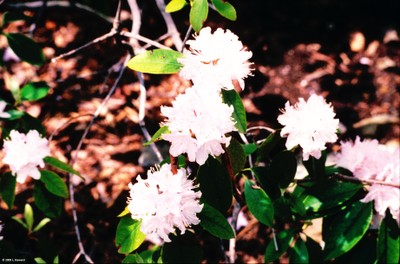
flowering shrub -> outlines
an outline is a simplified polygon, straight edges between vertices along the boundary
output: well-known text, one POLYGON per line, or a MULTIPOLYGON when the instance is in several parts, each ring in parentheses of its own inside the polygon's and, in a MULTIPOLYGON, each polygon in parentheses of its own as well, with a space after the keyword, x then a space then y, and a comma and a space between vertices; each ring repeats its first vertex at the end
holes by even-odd
MULTIPOLYGON (((245 89, 245 79, 252 73, 251 51, 247 50, 237 36, 231 30, 203 28, 203 23, 207 17, 209 5, 229 20, 236 20, 236 11, 228 1, 218 0, 190 0, 189 19, 191 26, 196 32, 181 52, 168 49, 147 50, 133 57, 126 65, 134 71, 153 74, 178 74, 182 78, 192 82, 192 86, 176 97, 170 106, 162 106, 160 111, 164 118, 158 130, 147 145, 163 140, 170 143, 169 156, 126 187, 129 191, 126 208, 121 212, 115 240, 119 253, 124 254, 123 262, 132 263, 174 262, 193 263, 202 262, 202 247, 199 237, 205 234, 224 240, 229 240, 230 248, 234 248, 239 212, 245 207, 262 225, 268 234, 264 257, 266 263, 273 262, 284 256, 294 263, 319 262, 337 260, 362 246, 375 216, 379 230, 376 243, 377 263, 399 263, 400 185, 399 149, 390 150, 375 140, 360 140, 343 142, 335 156, 335 165, 327 166, 327 158, 338 139, 339 123, 333 108, 321 95, 313 94, 308 98, 300 98, 293 106, 288 101, 277 120, 282 127, 264 129, 270 134, 260 141, 251 141, 245 109, 239 93, 245 89), (323 244, 318 244, 303 232, 314 220, 323 218, 322 233, 323 244), (142 245, 146 239, 158 245, 148 250, 142 245), (297 170, 301 163, 307 169, 302 176, 297 170)), ((51 150, 44 127, 40 121, 26 113, 21 105, 26 101, 33 102, 47 96, 49 86, 42 82, 32 82, 20 87, 13 86, 10 90, 12 101, 0 100, 0 117, 2 121, 3 161, 9 168, 0 178, 0 192, 2 199, 11 210, 14 204, 16 184, 34 183, 33 198, 36 205, 47 217, 54 218, 61 214, 63 199, 74 194, 59 175, 47 169, 47 166, 72 174, 80 175, 68 165, 50 156, 51 150)), ((4 33, 11 48, 19 58, 35 65, 43 65, 43 54, 32 40, 22 34, 4 33), (34 57, 19 48, 22 44, 32 48, 34 57)), ((29 235, 50 222, 46 217, 33 229, 33 208, 27 203, 24 213, 25 222, 17 217, 12 218, 28 229, 29 235)), ((185 0, 171 0, 165 9, 169 12, 179 11, 189 3, 185 0)), ((83 245, 79 244, 80 251, 77 256, 84 254, 83 245)), ((233 254, 229 261, 236 261, 233 254)), ((92 261, 85 255, 88 262, 92 261)), ((3 19, 7 23, 13 22, 3 19)))

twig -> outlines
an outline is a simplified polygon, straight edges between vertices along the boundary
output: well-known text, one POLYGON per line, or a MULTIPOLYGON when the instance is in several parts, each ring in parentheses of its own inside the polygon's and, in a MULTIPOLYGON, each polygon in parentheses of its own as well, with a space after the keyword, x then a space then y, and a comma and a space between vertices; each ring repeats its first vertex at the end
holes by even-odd
MULTIPOLYGON (((239 214, 241 209, 241 205, 236 201, 233 208, 231 224, 233 229, 234 229, 236 235, 237 229, 237 223, 239 214)), ((233 238, 229 240, 229 263, 235 263, 236 251, 235 252, 236 244, 236 240, 237 239, 233 238)))
MULTIPOLYGON (((99 12, 86 5, 84 5, 75 1, 72 4, 72 1, 48 1, 47 3, 47 7, 75 7, 79 9, 83 10, 99 17, 106 21, 106 22, 113 23, 114 19, 113 17, 110 17, 99 12)), ((28 8, 32 9, 41 8, 43 4, 43 1, 33 1, 35 2, 14 3, 7 4, 7 7, 18 9, 23 8, 28 8)))
MULTIPOLYGON (((168 47, 159 43, 158 42, 145 37, 138 34, 133 34, 132 32, 128 32, 124 31, 125 32, 121 32, 120 35, 123 36, 136 39, 137 40, 141 41, 153 46, 164 49, 168 49, 170 50, 172 49, 168 47)), ((144 47, 143 48, 144 50, 144 47)))
POLYGON ((272 228, 272 233, 273 239, 275 250, 276 251, 280 250, 279 249, 277 242, 275 230, 276 229, 272 228))
POLYGON ((83 114, 81 115, 75 116, 70 118, 66 121, 64 122, 55 129, 51 134, 48 139, 50 141, 52 141, 52 139, 54 136, 54 135, 58 133, 61 128, 71 123, 75 120, 83 117, 92 116, 93 118, 93 114, 83 114))
MULTIPOLYGON (((146 141, 150 141, 151 137, 145 125, 145 120, 144 122, 145 114, 145 106, 147 98, 147 91, 145 86, 144 81, 143 73, 137 71, 137 75, 139 82, 140 86, 139 105, 139 125, 146 140, 146 141)), ((140 29, 141 23, 141 15, 140 10, 137 4, 136 0, 127 0, 129 6, 131 10, 132 22, 131 32, 130 32, 133 36, 137 36, 140 29)), ((130 43, 133 49, 135 54, 141 53, 142 48, 138 43, 137 39, 131 38, 130 43)), ((163 160, 162 156, 160 152, 154 143, 150 145, 150 146, 156 155, 159 162, 163 160)))
MULTIPOLYGON (((87 135, 95 120, 99 115, 115 91, 120 80, 122 76, 126 65, 130 58, 131 57, 127 55, 123 63, 121 63, 121 67, 117 78, 113 86, 110 90, 107 95, 103 100, 101 105, 97 109, 92 118, 90 122, 86 128, 75 150, 75 154, 72 159, 71 164, 72 167, 78 158, 78 151, 82 148, 83 142, 87 135)), ((77 237, 79 249, 80 250, 73 260, 74 264, 79 258, 82 254, 89 263, 94 263, 86 253, 84 249, 80 234, 76 209, 76 205, 75 203, 73 185, 71 180, 69 180, 69 187, 71 207, 74 223, 75 232, 77 237)), ((69 178, 73 177, 74 174, 69 173, 69 178)))
MULTIPOLYGON (((190 24, 188 28, 188 29, 185 35, 183 42, 185 44, 189 38, 190 36, 190 34, 192 30, 192 26, 190 24)), ((184 46, 185 45, 183 45, 180 51, 183 52, 184 46)))
POLYGON ((253 126, 255 127, 251 127, 247 128, 247 131, 245 132, 249 132, 255 130, 264 130, 268 131, 272 133, 274 133, 276 130, 273 129, 265 126, 253 126))
POLYGON ((398 184, 382 181, 370 179, 366 180, 362 180, 355 177, 345 175, 341 174, 334 174, 334 177, 341 179, 345 181, 355 182, 364 184, 369 185, 376 184, 398 188, 400 189, 400 185, 398 184))
POLYGON ((180 39, 180 34, 176 27, 171 15, 169 13, 165 12, 165 4, 164 0, 156 0, 156 3, 163 17, 167 27, 167 30, 170 35, 175 46, 177 50, 182 50, 183 46, 183 43, 181 37, 180 39))
POLYGON ((55 62, 58 60, 68 56, 72 55, 77 52, 85 48, 102 41, 108 38, 115 36, 117 33, 118 32, 112 29, 111 31, 89 42, 75 49, 69 51, 51 59, 51 62, 55 62))
MULTIPOLYGON (((106 97, 103 99, 102 103, 94 114, 90 122, 86 128, 77 146, 75 154, 72 158, 71 163, 72 167, 76 161, 78 157, 78 153, 82 146, 83 142, 87 135, 95 120, 99 115, 111 97, 111 96, 115 91, 120 80, 124 72, 125 66, 130 58, 130 56, 126 56, 125 61, 121 65, 120 69, 119 74, 113 86, 110 90, 106 97)), ((71 207, 74 223, 74 227, 79 249, 79 251, 75 257, 74 256, 73 263, 75 263, 83 255, 86 261, 90 263, 94 263, 90 256, 86 252, 83 245, 78 224, 78 220, 75 201, 74 192, 74 188, 73 184, 71 180, 74 174, 70 173, 68 174, 69 178, 69 190, 71 207)), ((120 0, 119 3, 115 18, 114 20, 119 20, 119 15, 121 4, 120 0)), ((114 26, 118 26, 118 21, 113 22, 113 29, 110 31, 114 31, 114 26)))

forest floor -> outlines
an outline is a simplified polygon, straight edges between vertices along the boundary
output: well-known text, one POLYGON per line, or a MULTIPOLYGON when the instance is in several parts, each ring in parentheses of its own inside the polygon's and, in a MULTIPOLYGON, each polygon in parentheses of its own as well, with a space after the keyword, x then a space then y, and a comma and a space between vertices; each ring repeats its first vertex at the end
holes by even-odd
MULTIPOLYGON (((300 97, 306 98, 312 93, 322 94, 332 104, 341 122, 341 140, 352 139, 357 135, 378 139, 383 144, 399 144, 400 70, 400 18, 396 12, 400 7, 396 1, 347 1, 298 1, 290 5, 271 1, 231 1, 238 9, 238 20, 234 22, 225 21, 212 11, 206 25, 213 28, 222 27, 232 30, 253 53, 254 70, 252 76, 246 79, 246 89, 241 93, 250 126, 280 127, 276 119, 287 100, 293 103, 300 97)), ((123 59, 127 48, 111 39, 96 44, 55 62, 50 62, 51 58, 75 48, 109 31, 112 25, 96 16, 75 8, 49 8, 39 17, 33 37, 42 46, 49 62, 39 68, 20 62, 8 61, 1 70, 2 74, 15 78, 20 83, 31 81, 46 81, 51 87, 50 95, 38 102, 25 105, 27 113, 42 119, 49 135, 53 135, 51 147, 53 156, 67 162, 76 155, 75 169, 85 177, 85 182, 73 177, 79 224, 84 245, 95 263, 120 263, 124 256, 118 253, 114 242, 116 227, 119 220, 116 216, 124 209, 128 195, 128 184, 137 176, 144 173, 156 160, 149 149, 143 147, 144 138, 139 123, 139 84, 134 72, 126 69, 116 91, 93 125, 80 150, 76 153, 76 146, 91 118, 116 79, 115 65, 123 59)), ((11 220, 5 222, 4 236, 20 251, 28 251, 31 257, 50 259, 59 253, 61 262, 69 263, 79 251, 74 233, 70 202, 66 201, 62 215, 48 224, 45 230, 51 234, 27 239, 23 229, 11 220)), ((147 95, 145 124, 151 135, 156 131, 162 118, 159 111, 161 105, 167 105, 190 84, 175 75, 145 76, 147 95)), ((249 224, 237 233, 237 263, 263 262, 265 228, 246 215, 249 224)), ((164 25, 153 1, 142 1, 144 19, 141 34, 150 38, 157 38, 165 32, 164 25)), ((25 202, 32 202, 32 182, 18 186, 15 206, 9 211, 4 203, 0 203, 0 219, 10 219, 11 215, 22 214, 25 202)), ((181 33, 186 32, 188 11, 173 15, 181 33)), ((219 262, 224 259, 220 252, 205 250, 204 260, 210 262, 219 262)), ((7 29, 12 31, 27 28, 23 22, 7 29)), ((1 98, 10 96, 4 87, 0 87, 1 98)), ((0 47, 4 53, 5 41, 0 37, 0 47)), ((126 19, 121 26, 128 28, 129 23, 126 19)), ((0 161, 0 172, 7 170, 0 161)), ((38 15, 34 9, 29 15, 38 15)), ((165 153, 165 144, 159 148, 165 153)), ((168 38, 163 44, 170 45, 168 38)), ((37 218, 42 217, 38 210, 37 218)))

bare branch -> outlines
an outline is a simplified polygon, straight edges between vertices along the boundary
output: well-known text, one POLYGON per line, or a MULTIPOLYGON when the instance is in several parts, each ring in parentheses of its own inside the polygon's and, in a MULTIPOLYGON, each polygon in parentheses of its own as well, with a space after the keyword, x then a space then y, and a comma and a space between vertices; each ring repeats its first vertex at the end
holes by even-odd
POLYGON ((163 17, 167 27, 168 32, 170 35, 174 44, 174 45, 178 51, 181 51, 183 47, 183 42, 181 38, 180 39, 180 34, 176 27, 171 15, 169 13, 165 12, 165 4, 164 0, 156 0, 156 3, 163 17))
MULTIPOLYGON (((47 3, 47 7, 75 7, 79 9, 83 10, 92 14, 99 17, 105 21, 113 24, 114 18, 103 14, 96 10, 88 6, 74 1, 75 2, 69 1, 48 1, 47 3)), ((43 5, 43 1, 32 1, 34 2, 12 3, 7 4, 7 7, 17 9, 23 8, 34 9, 41 8, 43 5)))

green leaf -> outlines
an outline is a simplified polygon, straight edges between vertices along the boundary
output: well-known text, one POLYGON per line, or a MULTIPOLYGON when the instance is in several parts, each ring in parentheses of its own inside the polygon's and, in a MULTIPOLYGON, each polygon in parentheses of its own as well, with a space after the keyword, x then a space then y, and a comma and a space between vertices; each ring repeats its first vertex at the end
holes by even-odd
POLYGON ((242 146, 235 138, 231 138, 230 144, 227 148, 227 152, 230 160, 233 172, 235 175, 242 170, 245 165, 246 161, 246 157, 242 146))
POLYGON ((279 131, 275 131, 275 132, 270 134, 263 142, 259 147, 258 150, 258 155, 257 160, 258 162, 269 159, 271 151, 279 142, 282 138, 280 135, 279 131))
POLYGON ((368 229, 372 218, 372 203, 362 203, 358 201, 350 205, 344 210, 334 215, 324 218, 322 235, 325 242, 324 253, 325 260, 332 259, 344 254, 360 241, 368 229))
POLYGON ((246 203, 251 213, 255 216, 257 220, 264 224, 268 226, 272 226, 274 218, 274 208, 272 202, 266 193, 260 187, 256 186, 247 179, 246 178, 245 183, 244 191, 246 203))
POLYGON ((31 64, 40 66, 44 64, 45 60, 44 54, 43 54, 42 50, 39 45, 30 38, 22 34, 18 33, 3 33, 6 37, 8 41, 10 47, 20 59, 27 62, 31 64))
POLYGON ((15 216, 11 217, 11 218, 20 224, 26 229, 29 230, 28 225, 23 221, 15 216))
POLYGON ((24 212, 24 216, 27 226, 27 227, 29 231, 33 231, 32 230, 34 219, 32 207, 27 203, 25 205, 24 212))
POLYGON ((46 261, 39 257, 35 257, 37 258, 34 258, 35 262, 39 264, 46 264, 46 261))
POLYGON ((20 93, 20 97, 21 101, 35 101, 45 97, 47 95, 50 88, 47 84, 46 82, 33 82, 27 84, 22 87, 20 93))
POLYGON ((254 143, 251 143, 243 145, 243 147, 245 154, 246 157, 254 153, 257 149, 257 145, 254 143))
POLYGON ((50 165, 63 171, 74 174, 78 176, 83 179, 84 179, 80 174, 79 172, 75 170, 69 165, 63 162, 56 158, 49 156, 48 156, 44 158, 44 162, 49 165, 50 165))
POLYGON ((200 221, 201 226, 210 233, 214 236, 223 239, 230 239, 235 237, 234 231, 229 223, 222 213, 208 204, 204 203, 203 208, 199 215, 200 221))
POLYGON ((0 193, 2 198, 7 205, 10 210, 13 206, 15 198, 16 178, 17 177, 13 176, 11 172, 7 172, 2 175, 1 174, 0 183, 0 193))
POLYGON ((293 239, 294 231, 292 230, 284 230, 276 234, 276 237, 277 249, 273 240, 272 238, 267 245, 265 253, 264 258, 265 263, 267 263, 277 260, 289 247, 293 239))
POLYGON ((223 215, 229 209, 232 203, 233 194, 232 193, 232 183, 230 179, 229 175, 225 168, 215 159, 210 157, 205 164, 199 167, 198 173, 196 179, 196 183, 200 185, 199 187, 202 193, 201 201, 210 205, 219 210, 223 215))
POLYGON ((66 184, 62 179, 62 178, 55 173, 47 170, 44 170, 40 171, 40 175, 41 173, 40 181, 42 181, 45 185, 46 189, 53 194, 60 197, 64 198, 68 198, 68 189, 66 184))
POLYGON ((305 206, 302 201, 302 200, 297 197, 294 195, 290 194, 289 198, 289 202, 292 212, 295 213, 299 214, 301 216, 305 216, 307 212, 305 206))
POLYGON ((192 6, 189 15, 190 24, 196 32, 199 32, 203 25, 203 24, 207 18, 208 14, 208 1, 206 0, 193 0, 192 2, 192 6))
POLYGON ((10 118, 9 116, 8 120, 16 120, 22 118, 25 114, 25 112, 19 110, 13 109, 10 110, 6 112, 10 114, 10 118))
POLYGON ((388 210, 385 217, 382 221, 379 228, 377 250, 377 264, 392 263, 399 263, 400 260, 399 255, 400 249, 400 245, 399 228, 397 223, 392 217, 388 210))
POLYGON ((190 232, 185 232, 185 234, 176 236, 171 236, 171 242, 164 244, 162 250, 161 255, 162 259, 162 263, 201 263, 203 253, 202 248, 198 240, 194 234, 190 232))
POLYGON ((230 3, 225 0, 212 0, 212 2, 214 6, 218 12, 220 14, 224 17, 230 20, 235 21, 237 18, 236 10, 235 9, 230 3))
POLYGON ((235 125, 239 132, 244 133, 246 133, 247 128, 247 124, 246 113, 242 100, 240 96, 234 89, 230 90, 228 90, 222 89, 223 102, 230 106, 233 106, 234 110, 232 116, 232 117, 236 123, 235 124, 235 125))
MULTIPOLYGON (((306 210, 309 215, 313 218, 315 218, 326 215, 329 210, 337 207, 341 207, 348 201, 353 197, 362 189, 362 185, 358 183, 348 182, 342 182, 334 180, 329 180, 321 184, 316 184, 309 188, 305 189, 302 193, 298 195, 299 199, 302 200, 306 210)), ((297 193, 299 188, 300 189, 304 188, 298 186, 293 193, 297 193)))
POLYGON ((305 263, 305 264, 309 263, 309 256, 307 248, 305 242, 300 238, 298 238, 294 246, 291 250, 291 252, 289 256, 289 263, 294 263, 298 264, 305 263))
POLYGON ((187 5, 187 4, 186 0, 171 0, 167 5, 165 9, 166 12, 169 13, 175 12, 181 10, 183 7, 187 5))
POLYGON ((310 177, 315 180, 320 181, 324 179, 325 177, 325 164, 327 156, 325 151, 322 151, 321 158, 317 159, 311 156, 309 158, 307 161, 303 161, 303 163, 310 177))
POLYGON ((122 217, 130 213, 129 208, 128 210, 128 206, 127 205, 124 209, 117 217, 122 217))
POLYGON ((280 187, 281 188, 285 188, 289 186, 289 185, 293 180, 295 176, 297 168, 297 161, 295 156, 292 152, 288 151, 283 151, 274 156, 274 157, 271 162, 269 172, 271 173, 272 177, 276 177, 278 180, 280 187))
POLYGON ((27 20, 31 18, 25 15, 21 12, 10 12, 8 11, 3 14, 2 22, 4 26, 6 23, 15 22, 13 21, 27 20))
POLYGON ((43 228, 45 225, 51 221, 51 219, 47 218, 45 218, 41 220, 36 226, 33 230, 33 232, 36 232, 43 228))
POLYGON ((181 69, 182 65, 177 59, 185 56, 181 53, 173 50, 159 49, 152 50, 146 51, 136 56, 129 61, 127 65, 130 69, 141 72, 145 73, 158 74, 170 74, 177 73, 181 69))
POLYGON ((122 263, 147 263, 145 262, 144 262, 143 258, 137 253, 133 254, 131 254, 125 257, 122 261, 122 263))
POLYGON ((151 141, 146 142, 142 145, 147 146, 148 146, 157 141, 161 140, 163 134, 170 134, 171 132, 169 130, 168 126, 162 126, 157 130, 150 140, 151 141))
POLYGON ((281 191, 279 187, 278 178, 274 177, 269 171, 269 167, 252 167, 251 169, 255 176, 257 180, 261 185, 262 187, 271 199, 274 200, 280 197, 281 197, 281 191))
POLYGON ((141 222, 133 219, 128 215, 121 218, 119 223, 117 227, 116 236, 116 246, 119 247, 118 252, 122 254, 128 254, 133 251, 137 249, 144 241, 146 237, 140 230, 141 222))
POLYGON ((58 217, 61 213, 63 202, 62 198, 53 194, 49 192, 41 181, 35 181, 33 192, 33 195, 36 206, 47 216, 51 218, 53 218, 58 217))

